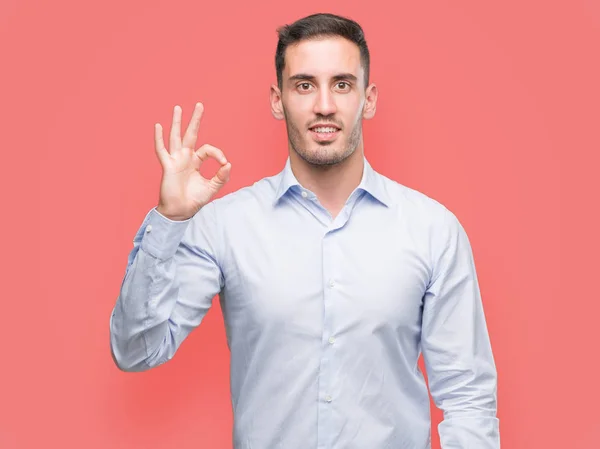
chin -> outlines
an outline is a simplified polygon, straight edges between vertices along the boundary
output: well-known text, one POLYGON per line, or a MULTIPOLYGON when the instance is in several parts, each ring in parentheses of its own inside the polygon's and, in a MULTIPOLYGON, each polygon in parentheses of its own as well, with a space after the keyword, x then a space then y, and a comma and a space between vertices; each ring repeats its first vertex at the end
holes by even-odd
POLYGON ((296 151, 303 160, 312 165, 324 166, 329 165, 334 165, 340 163, 352 154, 352 151, 348 154, 342 149, 329 146, 330 145, 318 145, 317 147, 313 147, 307 151, 296 151))

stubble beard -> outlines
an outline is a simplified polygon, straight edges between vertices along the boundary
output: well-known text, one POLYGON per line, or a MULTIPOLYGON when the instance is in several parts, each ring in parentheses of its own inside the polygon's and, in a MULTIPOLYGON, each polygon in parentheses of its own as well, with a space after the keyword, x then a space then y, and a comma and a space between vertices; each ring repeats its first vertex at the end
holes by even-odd
POLYGON ((343 161, 353 154, 360 142, 362 131, 362 124, 360 120, 356 123, 349 137, 346 138, 345 142, 340 142, 339 137, 336 141, 329 143, 328 142, 320 143, 315 141, 309 142, 305 142, 306 146, 302 144, 305 140, 304 136, 300 131, 288 117, 284 111, 289 143, 293 150, 305 161, 309 164, 316 166, 321 166, 334 165, 343 161), (314 144, 317 148, 316 152, 307 149, 308 144, 314 144))

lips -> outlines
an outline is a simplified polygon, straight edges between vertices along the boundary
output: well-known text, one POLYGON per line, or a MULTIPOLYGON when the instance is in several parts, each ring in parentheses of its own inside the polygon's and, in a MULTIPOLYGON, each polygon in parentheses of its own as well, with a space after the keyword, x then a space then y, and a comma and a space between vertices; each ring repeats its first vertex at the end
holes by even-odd
POLYGON ((340 129, 336 127, 334 132, 317 132, 313 129, 315 129, 319 127, 316 127, 309 129, 310 134, 312 135, 313 139, 319 142, 322 142, 335 140, 340 133, 340 129))
POLYGON ((313 131, 317 128, 333 128, 337 130, 340 130, 339 126, 332 124, 324 123, 326 124, 317 124, 310 127, 309 126, 309 130, 313 131))

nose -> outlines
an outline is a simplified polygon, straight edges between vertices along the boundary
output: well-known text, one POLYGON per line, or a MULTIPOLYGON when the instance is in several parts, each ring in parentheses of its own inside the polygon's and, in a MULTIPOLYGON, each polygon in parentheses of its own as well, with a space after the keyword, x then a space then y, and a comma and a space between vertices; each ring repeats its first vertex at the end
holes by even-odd
POLYGON ((335 113, 337 110, 334 98, 331 92, 326 89, 321 89, 316 98, 314 108, 314 113, 324 115, 326 116, 335 113))

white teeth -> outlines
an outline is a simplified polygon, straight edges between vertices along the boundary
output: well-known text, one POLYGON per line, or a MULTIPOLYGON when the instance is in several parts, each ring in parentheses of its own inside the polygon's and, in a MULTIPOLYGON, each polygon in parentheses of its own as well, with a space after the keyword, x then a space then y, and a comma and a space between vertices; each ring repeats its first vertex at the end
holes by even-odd
POLYGON ((312 129, 316 132, 321 133, 331 133, 337 131, 337 129, 332 127, 319 127, 312 129))

